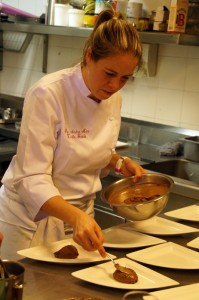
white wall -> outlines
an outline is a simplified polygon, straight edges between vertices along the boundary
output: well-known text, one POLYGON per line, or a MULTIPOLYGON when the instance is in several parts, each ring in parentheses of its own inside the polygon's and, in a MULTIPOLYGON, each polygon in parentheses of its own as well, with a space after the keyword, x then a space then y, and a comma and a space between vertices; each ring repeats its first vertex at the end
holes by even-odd
MULTIPOLYGON (((199 130, 199 119, 198 115, 199 109, 199 78, 198 74, 199 66, 199 48, 188 46, 160 45, 159 50, 157 73, 155 77, 145 78, 138 78, 129 81, 122 91, 123 99, 122 116, 180 127, 199 130)), ((28 88, 37 80, 43 76, 42 69, 43 36, 35 35, 25 53, 17 53, 5 51, 3 59, 3 71, 0 72, 0 92, 6 94, 18 96, 24 96, 28 88)), ((50 36, 49 45, 48 68, 48 72, 52 72, 65 67, 70 66, 77 62, 81 58, 82 50, 84 43, 84 38, 50 36)), ((39 15, 44 11, 44 7, 45 1, 40 5, 42 1, 38 0, 31 1, 25 0, 15 0, 5 1, 3 2, 13 6, 18 7, 32 13, 39 15)), ((153 5, 160 5, 159 1, 151 1, 144 1, 144 3, 151 4, 149 9, 154 9, 153 5)))

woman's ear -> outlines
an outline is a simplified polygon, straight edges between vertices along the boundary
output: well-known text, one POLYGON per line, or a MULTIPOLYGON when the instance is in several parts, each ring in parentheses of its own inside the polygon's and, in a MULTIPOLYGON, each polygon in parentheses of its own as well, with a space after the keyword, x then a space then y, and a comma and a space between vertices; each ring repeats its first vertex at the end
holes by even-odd
POLYGON ((90 46, 87 50, 86 55, 86 64, 88 64, 92 59, 92 50, 90 46))

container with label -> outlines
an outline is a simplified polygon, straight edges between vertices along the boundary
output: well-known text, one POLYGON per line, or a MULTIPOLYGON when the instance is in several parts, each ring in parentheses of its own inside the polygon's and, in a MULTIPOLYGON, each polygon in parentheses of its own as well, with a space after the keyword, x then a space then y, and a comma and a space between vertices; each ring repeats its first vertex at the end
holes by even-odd
POLYGON ((84 16, 84 26, 87 27, 93 27, 95 22, 96 17, 95 16, 95 0, 87 0, 85 1, 84 16))
POLYGON ((128 0, 113 0, 112 3, 113 8, 117 11, 121 13, 122 13, 123 16, 126 17, 127 13, 128 0))
POLYGON ((68 26, 68 13, 70 6, 69 4, 59 4, 55 3, 54 8, 54 25, 59 26, 68 26))
POLYGON ((193 34, 199 34, 199 1, 191 1, 193 0, 189 1, 189 5, 188 16, 186 26, 186 33, 193 34))
POLYGON ((71 7, 68 11, 68 25, 71 27, 83 27, 84 23, 84 10, 72 8, 71 7))
POLYGON ((135 24, 135 25, 137 28, 139 24, 139 20, 142 16, 142 10, 143 4, 138 2, 132 2, 131 0, 128 2, 127 9, 127 17, 128 21, 129 21, 135 24))
POLYGON ((171 3, 169 16, 167 32, 185 32, 187 18, 188 12, 189 0, 172 0, 171 3))

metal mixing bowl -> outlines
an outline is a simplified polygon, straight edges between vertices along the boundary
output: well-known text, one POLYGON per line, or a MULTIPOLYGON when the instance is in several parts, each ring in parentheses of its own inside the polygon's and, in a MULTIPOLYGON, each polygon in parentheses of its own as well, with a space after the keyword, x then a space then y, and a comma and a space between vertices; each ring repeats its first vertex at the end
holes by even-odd
POLYGON ((165 207, 167 203, 169 198, 169 194, 174 184, 173 180, 168 176, 160 174, 152 173, 148 173, 143 175, 138 183, 133 183, 132 177, 125 178, 117 181, 102 190, 101 195, 102 201, 109 205, 117 214, 129 220, 136 221, 140 221, 148 219, 154 216, 159 214, 165 207), (166 191, 163 195, 152 198, 154 199, 135 202, 128 204, 124 203, 124 199, 128 199, 134 195, 135 191, 135 187, 141 188, 144 185, 148 185, 149 189, 151 184, 166 185, 166 191))

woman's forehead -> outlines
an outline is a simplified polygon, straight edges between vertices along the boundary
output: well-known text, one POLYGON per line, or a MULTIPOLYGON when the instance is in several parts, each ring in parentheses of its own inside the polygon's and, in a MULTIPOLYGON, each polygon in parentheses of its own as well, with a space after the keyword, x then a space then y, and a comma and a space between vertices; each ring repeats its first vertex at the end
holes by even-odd
POLYGON ((97 63, 102 67, 107 69, 108 70, 118 72, 125 72, 127 75, 132 73, 135 67, 137 66, 138 62, 138 58, 131 54, 119 54, 115 55, 100 59, 97 63))

